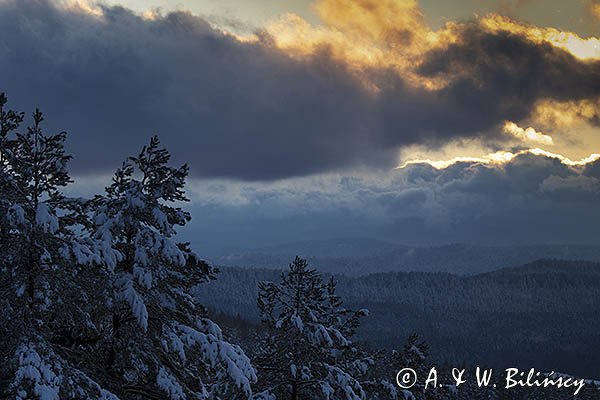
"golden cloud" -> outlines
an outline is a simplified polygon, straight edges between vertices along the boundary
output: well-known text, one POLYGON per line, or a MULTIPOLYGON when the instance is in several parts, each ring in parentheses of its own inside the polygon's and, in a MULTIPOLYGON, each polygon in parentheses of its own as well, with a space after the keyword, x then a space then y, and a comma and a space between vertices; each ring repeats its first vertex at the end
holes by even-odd
MULTIPOLYGON (((344 62, 368 88, 378 91, 378 82, 373 82, 368 73, 373 68, 392 69, 413 86, 436 91, 447 86, 456 76, 442 74, 425 77, 417 71, 431 51, 447 49, 450 45, 459 45, 467 40, 469 29, 475 29, 492 35, 505 32, 519 37, 532 44, 550 45, 567 52, 585 63, 600 60, 600 39, 596 37, 584 38, 574 33, 550 27, 540 27, 516 21, 508 17, 496 14, 489 14, 481 18, 466 22, 450 22, 435 32, 426 23, 417 0, 400 1, 394 0, 319 0, 314 7, 323 24, 315 26, 295 14, 287 14, 269 24, 266 30, 277 47, 295 57, 306 57, 325 50, 333 57, 344 62)), ((547 130, 588 120, 599 119, 600 99, 590 99, 558 102, 554 100, 540 99, 534 109, 530 120, 547 130)), ((524 129, 511 122, 504 125, 504 133, 525 142, 547 145, 553 144, 552 138, 531 128, 524 129)), ((457 71, 466 74, 470 71, 457 71)))
POLYGON ((67 10, 71 11, 84 13, 90 15, 97 17, 104 17, 104 12, 98 5, 89 0, 60 0, 58 3, 59 6, 67 10))
MULTIPOLYGON (((313 7, 322 23, 316 26, 297 15, 288 13, 268 23, 264 29, 276 47, 295 57, 306 57, 325 51, 331 56, 344 62, 352 70, 359 72, 375 67, 394 69, 408 82, 416 86, 431 89, 440 89, 448 83, 445 77, 425 78, 415 72, 427 53, 463 41, 462 36, 467 26, 474 23, 489 33, 509 32, 535 43, 547 43, 564 50, 583 60, 600 60, 600 39, 595 37, 583 38, 572 32, 567 32, 552 28, 541 28, 515 21, 505 16, 490 14, 478 20, 465 23, 449 22, 436 32, 428 26, 417 0, 317 0, 313 7)), ((60 0, 67 7, 99 16, 104 12, 91 0, 60 0)), ((264 40, 264 36, 253 34, 244 36, 230 33, 241 42, 256 42, 264 40)), ((141 15, 147 19, 155 18, 157 10, 151 10, 141 15)), ((600 10, 600 3, 593 2, 590 9, 600 10)), ((367 85, 373 87, 374 83, 366 79, 362 79, 367 85)))
POLYGON ((501 165, 509 163, 518 156, 528 154, 560 160, 563 164, 572 167, 581 167, 594 162, 600 159, 600 154, 595 153, 579 160, 573 160, 562 155, 554 153, 538 148, 532 148, 516 152, 500 151, 477 157, 457 157, 446 160, 442 160, 420 159, 408 161, 395 169, 403 169, 410 165, 419 164, 427 164, 437 169, 443 169, 455 164, 462 162, 501 165))
POLYGON ((595 120, 600 120, 600 99, 587 99, 583 100, 562 101, 562 102, 546 100, 539 101, 532 114, 532 120, 537 124, 544 127, 564 128, 578 125, 586 121, 595 120))
POLYGON ((354 39, 367 40, 372 43, 379 44, 397 53, 418 46, 426 37, 429 31, 416 0, 399 1, 389 0, 378 1, 374 0, 320 0, 315 6, 319 16, 326 25, 342 32, 347 36, 354 39))
MULTIPOLYGON (((435 32, 426 24, 417 0, 318 0, 314 7, 323 24, 315 26, 295 14, 286 14, 268 24, 266 31, 277 47, 295 57, 304 57, 327 51, 329 55, 344 62, 350 69, 359 73, 374 67, 394 70, 413 86, 435 90, 447 86, 450 77, 424 77, 416 72, 428 52, 462 42, 464 32, 474 24, 487 33, 509 32, 537 44, 547 43, 566 51, 581 60, 600 60, 600 39, 595 37, 583 38, 572 32, 567 32, 552 28, 542 28, 518 22, 502 15, 490 14, 478 20, 465 23, 450 22, 435 32)), ((362 75, 361 80, 369 87, 377 89, 375 83, 362 75)))
POLYGON ((531 25, 517 22, 507 17, 494 14, 491 14, 480 20, 480 24, 485 28, 491 32, 500 32, 502 31, 523 36, 530 41, 538 44, 547 43, 569 52, 574 56, 583 60, 600 60, 600 39, 595 37, 583 38, 572 32, 561 31, 555 28, 541 28, 531 25))
POLYGON ((588 8, 591 15, 596 18, 600 19, 600 1, 598 0, 588 0, 588 8))
POLYGON ((321 51, 326 51, 335 58, 344 61, 352 70, 359 72, 373 67, 393 69, 414 85, 432 89, 439 88, 443 82, 418 76, 413 72, 426 52, 441 45, 447 45, 459 39, 452 24, 437 32, 432 31, 426 24, 416 0, 401 1, 393 0, 319 0, 314 7, 324 25, 314 26, 295 14, 285 14, 267 25, 266 31, 272 38, 277 47, 296 57, 310 56, 321 51))
POLYGON ((533 142, 542 144, 547 145, 553 145, 554 143, 552 137, 537 131, 533 127, 523 128, 520 127, 515 123, 507 120, 503 126, 503 131, 507 134, 512 136, 524 142, 533 142))

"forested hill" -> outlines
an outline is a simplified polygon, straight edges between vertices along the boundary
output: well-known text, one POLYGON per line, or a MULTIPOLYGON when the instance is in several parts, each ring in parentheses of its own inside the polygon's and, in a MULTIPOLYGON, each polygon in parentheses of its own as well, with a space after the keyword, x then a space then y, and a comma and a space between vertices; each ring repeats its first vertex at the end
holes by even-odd
MULTIPOLYGON (((433 357, 450 362, 470 362, 485 365, 535 367, 568 372, 580 375, 598 377, 600 361, 600 284, 600 264, 582 261, 566 261, 550 259, 536 261, 526 265, 468 277, 445 273, 401 272, 373 274, 360 277, 337 276, 338 292, 349 307, 367 307, 371 312, 359 331, 360 337, 378 346, 393 347, 401 344, 410 333, 417 332, 430 344, 433 357)), ((197 295, 210 309, 257 321, 256 296, 256 282, 263 280, 279 280, 279 271, 264 269, 223 268, 217 281, 202 286, 197 295)))
POLYGON ((322 271, 350 276, 357 276, 385 272, 445 272, 464 275, 473 275, 532 262, 539 259, 547 259, 582 260, 600 262, 600 247, 579 245, 532 245, 510 246, 484 246, 465 244, 455 244, 431 247, 415 247, 391 244, 386 242, 364 239, 341 239, 324 241, 307 241, 237 253, 210 257, 210 261, 216 265, 240 267, 280 269, 284 267, 297 255, 304 256, 322 271))

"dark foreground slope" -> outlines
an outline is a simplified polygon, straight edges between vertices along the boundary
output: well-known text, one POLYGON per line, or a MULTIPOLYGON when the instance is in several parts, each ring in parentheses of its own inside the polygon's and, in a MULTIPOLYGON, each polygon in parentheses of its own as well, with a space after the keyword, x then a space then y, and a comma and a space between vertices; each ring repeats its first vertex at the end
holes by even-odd
MULTIPOLYGON (((522 266, 469 277, 440 273, 382 273, 353 278, 338 275, 338 291, 349 307, 367 307, 372 313, 365 319, 360 331, 361 338, 377 346, 400 347, 410 333, 417 332, 430 344, 433 358, 452 363, 466 362, 483 366, 502 367, 534 367, 546 370, 564 371, 582 376, 600 377, 600 264, 588 262, 541 260, 522 266)), ((224 268, 217 281, 204 285, 198 295, 209 308, 253 321, 258 319, 256 304, 256 282, 262 280, 277 280, 280 274, 276 271, 233 268, 224 268)))

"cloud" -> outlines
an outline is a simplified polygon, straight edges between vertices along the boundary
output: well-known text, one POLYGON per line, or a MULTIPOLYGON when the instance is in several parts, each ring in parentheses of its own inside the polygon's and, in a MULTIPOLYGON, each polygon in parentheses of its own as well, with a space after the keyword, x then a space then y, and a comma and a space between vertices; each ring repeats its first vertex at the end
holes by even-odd
POLYGON ((596 126, 600 126, 600 98, 595 99, 574 101, 542 101, 538 102, 532 115, 532 119, 537 123, 544 126, 551 127, 560 127, 560 128, 573 126, 583 122, 587 122, 596 126))
POLYGON ((593 192, 598 193, 600 190, 600 181, 593 177, 582 175, 562 177, 551 175, 543 181, 539 189, 544 192, 564 191, 583 192, 593 192))
POLYGON ((507 121, 503 126, 503 131, 508 134, 513 136, 518 139, 524 142, 530 142, 537 143, 545 145, 553 145, 554 143, 552 137, 548 135, 538 132, 532 127, 522 128, 513 122, 507 121))
POLYGON ((425 48, 429 48, 438 38, 427 26, 416 0, 399 1, 389 0, 376 1, 366 0, 323 0, 315 2, 314 8, 323 23, 315 27, 295 14, 286 14, 267 25, 266 30, 278 47, 297 57, 311 55, 325 48, 336 58, 342 60, 355 71, 370 67, 382 68, 392 68, 405 74, 410 73, 410 66, 425 48))
POLYGON ((600 1, 596 0, 588 0, 587 3, 588 9, 590 14, 594 17, 600 19, 600 1))
POLYGON ((293 16, 294 23, 284 29, 263 31, 248 39, 213 28, 205 19, 183 12, 142 16, 120 7, 90 7, 87 2, 53 2, 49 0, 0 0, 0 81, 16 109, 30 109, 38 105, 47 112, 48 128, 69 130, 75 173, 105 173, 115 168, 125 156, 137 150, 150 134, 158 134, 181 162, 190 162, 193 177, 269 180, 365 167, 389 169, 397 165, 399 148, 414 144, 433 146, 463 138, 497 142, 505 139, 500 127, 506 119, 518 123, 529 117, 541 100, 595 103, 600 95, 600 62, 593 58, 581 59, 567 47, 530 37, 513 26, 493 30, 479 21, 450 25, 434 33, 425 24, 416 2, 349 0, 326 0, 316 6, 325 26, 316 28, 293 16), (310 46, 303 50, 296 44, 301 36, 310 46))
POLYGON ((192 206, 197 216, 195 228, 185 233, 209 249, 226 243, 232 246, 263 246, 268 243, 290 242, 308 237, 315 238, 366 236, 413 244, 463 242, 492 244, 573 243, 597 243, 600 238, 600 156, 577 162, 563 159, 555 155, 532 152, 522 152, 503 162, 457 161, 438 169, 427 163, 417 163, 383 174, 357 171, 351 174, 325 174, 311 177, 295 178, 285 182, 259 183, 225 183, 218 181, 198 181, 193 184, 192 206))
POLYGON ((242 43, 231 35, 214 29, 203 19, 181 12, 145 19, 123 8, 101 8, 101 17, 76 8, 60 8, 50 2, 25 0, 0 2, 0 32, 3 42, 0 52, 0 73, 3 85, 13 103, 20 106, 40 105, 47 112, 50 123, 71 133, 70 142, 77 157, 74 162, 76 168, 93 172, 111 170, 129 153, 136 150, 151 135, 157 133, 181 161, 190 161, 195 176, 231 176, 246 179, 266 179, 313 172, 351 164, 389 162, 389 150, 374 147, 362 121, 370 106, 362 85, 346 72, 344 67, 323 56, 316 56, 304 62, 295 61, 264 43, 242 43))
POLYGON ((548 44, 552 46, 566 51, 581 60, 600 60, 600 38, 594 37, 582 38, 578 34, 549 27, 542 28, 528 24, 518 22, 510 18, 501 15, 491 14, 478 21, 480 26, 490 33, 495 34, 504 32, 520 36, 535 44, 548 44))
POLYGON ((477 157, 456 157, 449 159, 436 160, 426 159, 414 159, 408 161, 395 169, 403 169, 413 165, 426 164, 438 169, 445 169, 459 163, 475 163, 482 164, 505 165, 520 157, 532 155, 558 160, 564 165, 572 167, 583 167, 600 159, 600 154, 592 154, 580 160, 572 160, 559 154, 552 153, 538 148, 532 148, 518 151, 514 153, 505 151, 500 151, 477 157))
POLYGON ((525 117, 532 109, 536 101, 543 99, 563 100, 596 99, 600 92, 600 61, 592 61, 582 62, 572 54, 549 44, 536 44, 517 34, 502 31, 492 34, 476 25, 464 28, 461 41, 439 50, 432 50, 419 70, 424 76, 450 78, 450 83, 442 92, 462 102, 470 102, 475 111, 491 111, 493 115, 512 114, 518 117, 525 117))

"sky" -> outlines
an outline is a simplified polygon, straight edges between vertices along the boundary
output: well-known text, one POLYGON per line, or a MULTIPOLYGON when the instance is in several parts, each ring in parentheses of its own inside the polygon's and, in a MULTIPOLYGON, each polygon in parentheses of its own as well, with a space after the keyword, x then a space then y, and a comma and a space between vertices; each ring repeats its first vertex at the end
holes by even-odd
MULTIPOLYGON (((589 18, 589 1, 583 0, 457 0, 450 1, 432 0, 422 0, 419 4, 427 23, 436 29, 449 21, 465 20, 475 16, 495 12, 514 17, 522 21, 543 26, 553 26, 563 30, 571 31, 587 36, 600 33, 600 27, 593 19, 589 18)), ((107 0, 107 4, 125 6, 141 13, 154 9, 162 9, 163 12, 177 10, 187 10, 206 17, 219 17, 225 20, 232 19, 244 22, 248 26, 258 28, 286 13, 293 13, 314 24, 319 24, 320 20, 314 11, 314 0, 165 0, 107 0)))
POLYGON ((459 0, 317 0, 313 1, 221 0, 109 0, 105 3, 69 0, 0 0, 0 91, 6 92, 13 107, 23 111, 39 107, 46 112, 46 129, 69 131, 69 149, 75 155, 70 167, 76 183, 68 193, 89 194, 102 189, 125 157, 134 153, 155 133, 173 154, 174 162, 190 164, 188 192, 194 220, 181 232, 201 253, 212 254, 307 239, 367 237, 418 245, 460 242, 494 244, 545 243, 600 243, 600 2, 592 0, 459 0))

